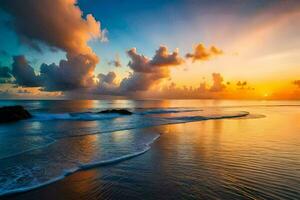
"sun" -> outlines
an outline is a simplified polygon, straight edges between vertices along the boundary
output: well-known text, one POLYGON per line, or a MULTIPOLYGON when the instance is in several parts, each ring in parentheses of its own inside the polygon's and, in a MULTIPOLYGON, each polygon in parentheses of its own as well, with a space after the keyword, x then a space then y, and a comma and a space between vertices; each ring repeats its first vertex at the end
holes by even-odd
POLYGON ((266 99, 267 98, 271 95, 270 94, 266 92, 262 94, 262 98, 266 99))

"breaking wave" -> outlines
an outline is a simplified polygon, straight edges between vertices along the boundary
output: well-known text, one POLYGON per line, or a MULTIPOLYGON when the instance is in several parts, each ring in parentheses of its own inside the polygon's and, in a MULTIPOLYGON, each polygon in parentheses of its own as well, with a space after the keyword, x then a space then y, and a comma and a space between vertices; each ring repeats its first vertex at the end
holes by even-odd
POLYGON ((123 115, 115 113, 109 113, 103 114, 95 112, 67 113, 33 113, 33 119, 22 121, 22 134, 16 129, 14 134, 10 134, 16 127, 5 128, 8 133, 1 133, 6 139, 3 143, 3 148, 11 149, 0 153, 0 159, 1 163, 0 174, 0 196, 31 190, 54 182, 63 178, 79 170, 113 164, 130 159, 145 153, 151 148, 151 144, 160 137, 160 133, 156 133, 152 131, 141 130, 141 128, 150 127, 168 124, 173 124, 207 120, 212 120, 232 118, 241 118, 250 114, 247 112, 213 112, 194 109, 189 109, 180 108, 176 109, 155 109, 133 110, 131 115, 123 115), (15 145, 16 141, 26 142, 26 145, 22 144, 15 145))

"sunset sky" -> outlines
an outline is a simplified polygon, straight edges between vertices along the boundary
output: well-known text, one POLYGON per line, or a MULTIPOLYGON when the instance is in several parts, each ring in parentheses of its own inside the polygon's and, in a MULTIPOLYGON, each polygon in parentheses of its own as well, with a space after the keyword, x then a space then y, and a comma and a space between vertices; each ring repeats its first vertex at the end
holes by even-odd
POLYGON ((0 98, 141 98, 199 98, 252 99, 300 99, 300 0, 175 0, 133 0, 129 1, 115 0, 23 0, 0 0, 0 28, 1 32, 0 43, 0 98))

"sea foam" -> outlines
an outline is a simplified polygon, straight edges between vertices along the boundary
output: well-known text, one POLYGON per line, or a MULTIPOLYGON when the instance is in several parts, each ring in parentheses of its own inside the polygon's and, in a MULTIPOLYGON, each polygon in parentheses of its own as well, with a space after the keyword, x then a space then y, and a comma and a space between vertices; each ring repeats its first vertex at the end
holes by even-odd
MULTIPOLYGON (((154 109, 134 110, 132 115, 126 116, 114 113, 100 114, 93 112, 67 113, 34 113, 32 118, 21 123, 29 129, 22 133, 22 137, 29 137, 32 131, 40 137, 46 137, 51 139, 47 143, 20 151, 2 158, 0 172, 0 195, 3 195, 26 191, 46 185, 61 179, 79 170, 113 164, 130 159, 145 153, 151 148, 151 144, 159 138, 160 134, 156 133, 150 132, 143 128, 169 124, 174 124, 215 119, 235 118, 247 116, 249 112, 215 112, 192 109, 177 108, 175 109, 154 109), (86 121, 94 121, 91 123, 86 121)), ((6 137, 19 137, 15 134, 11 135, 5 134, 6 137)))

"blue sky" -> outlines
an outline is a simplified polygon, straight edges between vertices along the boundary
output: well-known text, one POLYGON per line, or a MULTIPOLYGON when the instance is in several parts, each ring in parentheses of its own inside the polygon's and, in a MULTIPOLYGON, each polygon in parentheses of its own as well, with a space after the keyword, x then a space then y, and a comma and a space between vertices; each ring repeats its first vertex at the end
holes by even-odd
MULTIPOLYGON (((300 9, 300 2, 296 0, 179 0, 132 0, 128 1, 120 0, 78 0, 77 4, 82 12, 84 17, 88 14, 92 14, 95 19, 101 23, 101 29, 108 31, 108 42, 102 42, 98 39, 89 41, 88 44, 100 59, 95 71, 95 75, 112 71, 116 72, 119 83, 131 70, 126 64, 131 60, 125 52, 133 47, 137 48, 137 52, 151 58, 160 45, 166 45, 171 52, 178 47, 181 56, 192 51, 196 44, 202 43, 207 47, 214 45, 226 52, 220 58, 208 62, 186 63, 182 66, 170 70, 171 74, 170 79, 179 85, 198 86, 203 78, 209 79, 212 73, 217 72, 222 74, 229 80, 250 80, 255 85, 264 85, 262 92, 281 87, 274 84, 274 80, 282 79, 287 85, 298 76, 298 57, 300 53, 300 41, 299 36, 300 32, 298 16, 300 9), (108 64, 118 54, 124 67, 117 68, 108 64), (272 84, 267 83, 272 80, 272 84)), ((19 42, 18 35, 8 26, 7 21, 12 17, 0 10, 0 27, 1 31, 0 44, 0 66, 11 66, 13 55, 25 55, 36 72, 39 72, 40 65, 44 63, 49 64, 54 63, 58 64, 60 60, 65 58, 65 52, 60 50, 52 52, 44 45, 42 54, 19 42)))
MULTIPOLYGON (((170 1, 166 0, 133 0, 129 1, 115 0, 104 0, 100 1, 92 0, 79 0, 78 4, 85 15, 91 13, 95 18, 101 22, 102 29, 104 28, 108 30, 109 43, 101 43, 98 41, 92 41, 89 43, 101 59, 96 71, 109 71, 111 67, 107 66, 107 62, 115 57, 115 54, 119 54, 125 65, 128 61, 125 51, 133 47, 135 47, 145 55, 152 56, 159 45, 163 44, 168 46, 170 49, 179 48, 185 52, 190 50, 191 46, 186 40, 185 35, 189 35, 191 42, 196 43, 200 41, 214 44, 215 40, 208 36, 207 31, 211 34, 214 30, 207 26, 211 21, 219 20, 218 16, 221 10, 222 15, 238 15, 242 18, 249 15, 252 15, 270 4, 270 1, 240 1, 236 0, 230 1, 202 0, 174 0, 170 1), (191 23, 197 19, 203 31, 196 30, 191 23), (216 19, 211 19, 214 14, 216 19), (198 19, 199 14, 202 18, 198 19)), ((7 27, 4 21, 10 17, 4 13, 0 11, 1 27, 0 50, 8 52, 11 55, 25 54, 36 69, 44 62, 48 63, 57 62, 64 57, 64 52, 51 52, 47 50, 42 54, 31 49, 19 43, 15 33, 7 27)), ((10 57, 5 56, 1 56, 1 65, 9 65, 11 61, 10 57)))

